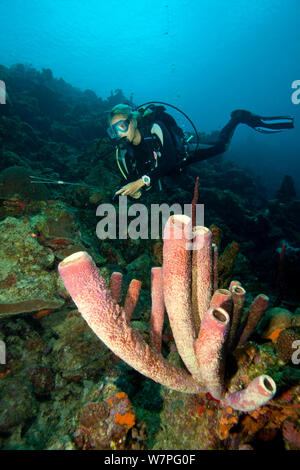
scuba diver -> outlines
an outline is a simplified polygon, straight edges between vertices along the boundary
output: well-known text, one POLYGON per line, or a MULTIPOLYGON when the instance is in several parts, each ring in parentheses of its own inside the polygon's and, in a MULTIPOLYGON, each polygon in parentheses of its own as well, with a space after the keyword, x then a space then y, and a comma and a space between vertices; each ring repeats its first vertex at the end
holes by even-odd
POLYGON ((176 172, 181 171, 188 165, 209 159, 226 151, 229 145, 232 136, 238 124, 245 124, 257 131, 268 133, 279 132, 284 129, 290 129, 294 127, 293 118, 288 116, 268 117, 262 117, 245 110, 236 110, 232 112, 230 120, 220 132, 217 142, 206 148, 199 148, 199 137, 194 126, 198 140, 198 144, 190 144, 191 135, 187 138, 172 116, 164 111, 166 107, 145 103, 149 106, 142 106, 135 109, 127 104, 118 104, 110 111, 108 134, 116 148, 116 157, 118 166, 125 180, 130 181, 117 191, 114 195, 130 196, 136 199, 141 196, 143 187, 146 191, 157 184, 161 190, 161 178, 176 172))

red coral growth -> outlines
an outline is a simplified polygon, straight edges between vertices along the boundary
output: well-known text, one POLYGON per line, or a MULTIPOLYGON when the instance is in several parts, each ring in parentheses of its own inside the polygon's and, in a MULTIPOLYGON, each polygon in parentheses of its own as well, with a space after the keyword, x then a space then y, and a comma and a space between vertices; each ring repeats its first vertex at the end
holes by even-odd
POLYGON ((9 369, 8 368, 2 371, 1 365, 0 367, 0 379, 5 377, 11 373, 12 371, 9 369))
POLYGON ((12 207, 16 209, 16 210, 20 210, 24 211, 26 207, 26 203, 22 201, 18 200, 5 200, 3 204, 4 204, 4 206, 12 207))
POLYGON ((123 426, 123 425, 127 427, 127 431, 128 430, 134 426, 135 422, 135 415, 131 413, 127 413, 124 415, 117 413, 116 415, 115 422, 123 426))
POLYGON ((202 405, 202 406, 197 405, 196 408, 197 412, 199 417, 201 417, 201 416, 206 410, 206 406, 202 405))
POLYGON ((44 309, 42 310, 41 310, 37 312, 33 315, 33 318, 38 319, 40 319, 48 315, 54 311, 56 310, 52 309, 44 309))
POLYGON ((220 403, 220 400, 214 398, 210 393, 206 393, 206 397, 213 401, 217 403, 220 403))
POLYGON ((265 337, 271 340, 272 342, 276 342, 278 338, 278 337, 283 330, 284 332, 284 329, 283 328, 279 328, 275 330, 267 336, 265 337))
POLYGON ((15 217, 19 217, 25 214, 26 205, 24 201, 13 199, 11 200, 3 198, 2 199, 0 195, 0 200, 3 199, 3 200, 0 206, 0 220, 10 216, 15 217))
POLYGON ((228 438, 231 429, 237 424, 239 420, 239 416, 235 414, 234 416, 232 408, 228 407, 225 411, 224 409, 221 419, 219 421, 218 426, 216 430, 216 432, 218 436, 221 440, 228 438))

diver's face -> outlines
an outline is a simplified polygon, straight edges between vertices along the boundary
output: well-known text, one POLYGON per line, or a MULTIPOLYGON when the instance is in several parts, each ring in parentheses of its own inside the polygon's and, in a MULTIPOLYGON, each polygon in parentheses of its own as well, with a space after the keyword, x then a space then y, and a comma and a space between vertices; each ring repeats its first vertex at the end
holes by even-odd
POLYGON ((136 121, 134 120, 128 120, 127 116, 123 114, 118 114, 114 116, 113 117, 110 122, 110 126, 113 127, 114 130, 117 134, 120 139, 125 139, 129 142, 132 143, 135 136, 136 130, 136 121))

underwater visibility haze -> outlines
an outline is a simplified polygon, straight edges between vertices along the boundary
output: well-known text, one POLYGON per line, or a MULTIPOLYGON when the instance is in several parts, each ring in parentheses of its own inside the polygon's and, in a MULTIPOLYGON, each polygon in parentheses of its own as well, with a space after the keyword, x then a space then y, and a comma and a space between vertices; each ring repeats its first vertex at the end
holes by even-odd
MULTIPOLYGON (((248 109, 260 115, 280 115, 285 114, 299 116, 299 106, 294 105, 291 100, 293 81, 298 79, 300 66, 298 58, 299 40, 299 3, 295 0, 288 0, 284 5, 278 0, 234 0, 227 4, 222 0, 204 1, 189 0, 163 1, 103 2, 91 0, 83 7, 82 2, 75 0, 65 0, 61 2, 44 1, 1 0, 2 36, 0 47, 2 62, 6 67, 18 62, 30 64, 39 69, 50 68, 56 78, 61 77, 69 83, 82 89, 91 89, 102 97, 109 96, 111 90, 122 89, 128 99, 132 93, 136 105, 151 100, 167 101, 182 108, 195 122, 198 128, 206 132, 221 129, 233 109, 248 109)), ((269 139, 255 135, 241 126, 229 152, 235 159, 247 164, 262 176, 269 173, 268 183, 279 184, 281 173, 293 173, 300 188, 298 165, 299 143, 295 132, 269 139), (250 155, 255 152, 260 154, 260 166, 250 155), (239 152, 241 146, 249 148, 249 154, 239 152), (284 163, 281 153, 281 147, 285 149, 284 163)))
POLYGON ((210 0, 95 1, 1 0, 0 85, 0 450, 266 450, 300 450, 300 141, 299 137, 300 101, 300 3, 296 0, 210 0), (163 232, 159 216, 155 233, 148 231, 155 207, 159 205, 189 207, 189 214, 170 214, 163 232), (138 211, 145 217, 131 221, 138 211), (137 107, 150 101, 155 106, 137 107), (120 215, 126 210, 127 223, 120 215))

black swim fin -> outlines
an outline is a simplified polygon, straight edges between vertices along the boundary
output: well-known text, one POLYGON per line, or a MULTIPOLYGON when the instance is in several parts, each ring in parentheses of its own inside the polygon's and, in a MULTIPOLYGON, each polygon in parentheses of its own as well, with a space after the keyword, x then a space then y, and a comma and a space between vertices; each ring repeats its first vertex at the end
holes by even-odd
POLYGON ((290 129, 294 128, 294 118, 290 116, 263 117, 254 114, 248 111, 244 110, 236 110, 231 113, 231 117, 236 120, 240 123, 244 123, 248 125, 257 131, 265 133, 275 133, 280 132, 285 129, 290 129))

